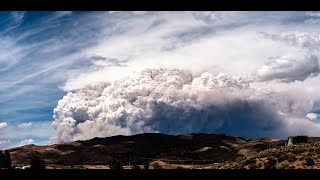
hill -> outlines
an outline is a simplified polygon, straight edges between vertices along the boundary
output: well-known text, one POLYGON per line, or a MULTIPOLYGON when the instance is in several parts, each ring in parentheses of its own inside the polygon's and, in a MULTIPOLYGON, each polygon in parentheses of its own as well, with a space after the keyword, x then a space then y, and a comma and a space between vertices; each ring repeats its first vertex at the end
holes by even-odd
POLYGON ((298 144, 298 145, 273 148, 257 152, 252 152, 245 155, 246 156, 239 157, 231 161, 211 165, 207 168, 218 169, 320 169, 320 143, 306 143, 304 144, 298 144))
POLYGON ((121 161, 124 165, 133 164, 139 164, 148 163, 156 160, 160 160, 168 163, 185 164, 195 163, 196 164, 204 164, 231 161, 243 156, 257 151, 266 149, 272 146, 283 146, 285 141, 268 138, 253 140, 249 140, 239 137, 235 137, 223 135, 211 134, 170 135, 155 133, 147 133, 130 136, 117 136, 102 138, 95 138, 84 141, 77 141, 69 143, 44 146, 28 145, 20 147, 9 149, 13 163, 20 164, 29 163, 32 157, 37 156, 45 160, 49 164, 80 165, 93 165, 110 164, 115 159, 121 161))

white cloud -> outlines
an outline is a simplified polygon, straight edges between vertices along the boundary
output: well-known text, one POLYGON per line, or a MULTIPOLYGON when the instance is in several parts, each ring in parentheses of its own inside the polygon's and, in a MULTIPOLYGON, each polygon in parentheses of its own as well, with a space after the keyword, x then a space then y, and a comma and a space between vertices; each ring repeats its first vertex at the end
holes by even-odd
POLYGON ((7 127, 7 122, 1 122, 0 125, 0 129, 3 129, 7 127))
POLYGON ((22 146, 30 144, 31 144, 35 141, 32 139, 26 139, 24 140, 23 140, 17 143, 17 146, 22 146))
POLYGON ((12 148, 26 145, 34 143, 34 140, 29 138, 30 139, 25 139, 20 141, 6 140, 0 140, 0 149, 3 150, 12 148))
POLYGON ((314 120, 318 117, 320 116, 316 113, 309 113, 305 116, 309 119, 312 120, 314 120))
POLYGON ((320 11, 309 11, 311 12, 306 12, 306 15, 313 16, 315 16, 320 17, 320 11))
POLYGON ((109 14, 120 13, 125 13, 129 12, 135 15, 143 15, 149 12, 147 11, 108 11, 109 14))
POLYGON ((271 59, 257 71, 260 80, 264 81, 273 80, 277 80, 285 82, 290 82, 298 80, 299 81, 303 81, 309 77, 313 77, 318 75, 320 71, 319 66, 318 59, 316 56, 312 55, 307 55, 303 57, 296 57, 288 56, 276 57, 271 59))
POLYGON ((16 11, 15 11, 11 12, 11 13, 16 22, 19 22, 23 20, 25 12, 21 12, 20 10, 20 12, 16 11))
POLYGON ((11 141, 9 140, 0 140, 0 148, 1 150, 6 149, 9 147, 10 147, 11 143, 11 141))
POLYGON ((309 18, 311 19, 307 19, 305 22, 305 23, 316 24, 320 24, 320 18, 309 18))
POLYGON ((9 126, 2 131, 1 138, 6 139, 10 139, 15 142, 18 139, 29 139, 29 137, 35 137, 43 139, 49 139, 52 135, 54 132, 54 130, 51 125, 53 123, 50 121, 46 121, 42 122, 32 122, 31 129, 29 128, 19 128, 16 126, 9 126))
POLYGON ((195 11, 197 12, 192 12, 193 16, 198 20, 200 20, 208 24, 228 24, 235 23, 240 19, 234 16, 234 12, 230 12, 212 11, 195 11))
POLYGON ((149 12, 147 11, 132 11, 133 14, 138 15, 143 15, 149 12))
POLYGON ((291 46, 294 46, 306 49, 312 51, 318 51, 320 48, 320 36, 319 32, 307 32, 295 31, 291 32, 289 31, 287 32, 282 32, 277 34, 267 33, 263 33, 265 32, 260 33, 263 37, 276 41, 284 43, 291 46))
MULTIPOLYGON (((214 27, 223 27, 224 23, 217 23, 209 24, 191 14, 186 12, 180 14, 152 16, 127 20, 124 32, 120 34, 115 33, 112 37, 103 38, 99 41, 98 45, 88 49, 84 52, 88 57, 93 56, 97 56, 126 61, 123 67, 117 67, 101 66, 98 68, 93 65, 86 69, 85 68, 83 73, 72 75, 62 87, 63 90, 68 91, 79 89, 90 83, 104 81, 119 79, 129 74, 133 71, 141 70, 147 68, 168 67, 188 69, 200 73, 206 71, 214 73, 225 72, 231 74, 235 74, 252 73, 262 66, 265 60, 271 57, 278 56, 282 56, 286 54, 301 55, 302 53, 297 47, 293 47, 263 38, 255 32, 267 29, 263 25, 258 27, 242 27, 215 32, 214 27), (188 21, 183 21, 183 19, 188 19, 188 21)), ((227 15, 220 15, 223 17, 227 15)))
POLYGON ((23 123, 18 125, 18 128, 28 128, 32 126, 32 122, 27 122, 29 123, 23 123))
POLYGON ((60 11, 56 13, 56 15, 57 17, 68 16, 72 14, 72 11, 60 11))

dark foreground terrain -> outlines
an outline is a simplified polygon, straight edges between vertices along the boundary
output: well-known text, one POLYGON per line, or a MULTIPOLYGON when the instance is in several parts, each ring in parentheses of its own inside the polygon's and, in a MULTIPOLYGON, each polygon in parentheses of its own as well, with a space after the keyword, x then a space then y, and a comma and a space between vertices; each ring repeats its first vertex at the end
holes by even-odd
POLYGON ((9 149, 13 164, 28 164, 33 157, 37 156, 44 160, 48 164, 55 164, 67 166, 82 165, 90 165, 101 166, 110 164, 115 159, 119 160, 125 166, 136 164, 142 165, 143 164, 155 162, 170 164, 186 164, 199 165, 220 163, 235 161, 239 158, 248 156, 250 154, 273 147, 284 145, 284 141, 267 138, 255 140, 249 140, 242 138, 223 135, 207 134, 175 135, 168 135, 156 133, 147 133, 130 136, 117 136, 102 138, 95 138, 90 140, 73 142, 65 144, 60 144, 45 146, 28 145, 11 149, 9 149))

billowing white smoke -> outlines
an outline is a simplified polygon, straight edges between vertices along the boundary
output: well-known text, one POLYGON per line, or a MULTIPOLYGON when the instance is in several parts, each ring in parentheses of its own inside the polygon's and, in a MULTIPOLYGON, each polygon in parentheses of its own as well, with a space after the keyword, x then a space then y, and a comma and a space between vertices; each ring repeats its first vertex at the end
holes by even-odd
POLYGON ((191 72, 175 69, 146 69, 125 79, 109 83, 104 83, 88 86, 75 93, 70 92, 59 101, 57 106, 54 110, 54 119, 53 126, 56 130, 56 135, 50 141, 56 143, 65 142, 117 135, 129 135, 146 132, 158 132, 170 134, 207 133, 221 133, 252 138, 269 136, 276 137, 282 137, 290 134, 291 129, 295 130, 309 126, 315 122, 307 121, 303 112, 312 109, 307 100, 300 99, 298 104, 295 104, 289 93, 285 98, 280 94, 260 90, 250 86, 250 79, 238 77, 233 77, 223 74, 214 75, 210 73, 204 73, 196 78, 191 72), (296 107, 295 113, 290 113, 292 106, 296 107), (304 100, 307 106, 299 107, 304 100), (290 108, 286 105, 290 103, 290 108))

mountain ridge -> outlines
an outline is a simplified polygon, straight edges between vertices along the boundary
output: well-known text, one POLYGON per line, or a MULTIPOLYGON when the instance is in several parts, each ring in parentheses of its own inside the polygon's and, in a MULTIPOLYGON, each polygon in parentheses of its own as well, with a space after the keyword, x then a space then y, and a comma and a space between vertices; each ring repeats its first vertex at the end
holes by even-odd
POLYGON ((222 134, 213 134, 195 133, 187 135, 170 135, 159 133, 145 133, 129 136, 120 135, 108 137, 98 137, 88 140, 80 140, 68 143, 39 146, 32 144, 14 148, 8 149, 11 155, 12 161, 15 164, 29 163, 32 158, 36 156, 42 158, 49 164, 81 165, 86 164, 98 165, 99 164, 110 164, 115 158, 125 164, 139 164, 148 163, 152 161, 161 159, 163 160, 177 163, 182 162, 202 163, 223 162, 231 160, 248 153, 265 149, 271 146, 284 146, 284 140, 278 140, 270 138, 264 138, 253 140, 246 139, 241 137, 235 137, 222 134))

